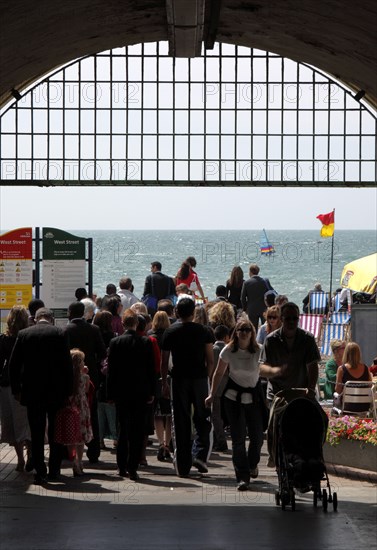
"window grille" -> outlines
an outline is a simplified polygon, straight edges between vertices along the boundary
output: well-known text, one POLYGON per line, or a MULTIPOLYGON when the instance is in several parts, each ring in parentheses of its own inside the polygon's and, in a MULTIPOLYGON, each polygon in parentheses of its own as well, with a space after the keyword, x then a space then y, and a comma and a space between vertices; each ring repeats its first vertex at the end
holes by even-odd
POLYGON ((147 185, 206 186, 371 186, 376 185, 376 115, 361 101, 354 100, 352 92, 314 68, 268 52, 220 43, 197 59, 174 59, 168 56, 168 43, 160 42, 124 47, 76 60, 57 70, 28 90, 22 97, 3 110, 0 120, 1 147, 0 172, 2 185, 147 185))

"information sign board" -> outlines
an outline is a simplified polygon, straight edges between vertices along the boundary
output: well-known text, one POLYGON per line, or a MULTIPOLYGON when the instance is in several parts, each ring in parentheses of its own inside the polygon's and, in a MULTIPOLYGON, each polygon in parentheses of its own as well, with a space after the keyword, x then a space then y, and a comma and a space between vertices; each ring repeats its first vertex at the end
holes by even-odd
POLYGON ((32 228, 19 228, 6 233, 0 236, 0 309, 10 310, 14 305, 24 305, 26 308, 32 297, 32 280, 33 276, 32 257, 32 228))
POLYGON ((75 290, 79 287, 85 287, 86 275, 85 244, 85 239, 74 235, 59 229, 47 227, 42 229, 43 257, 42 265, 43 275, 42 298, 46 306, 51 309, 63 308, 67 308, 70 303, 75 300, 75 290))

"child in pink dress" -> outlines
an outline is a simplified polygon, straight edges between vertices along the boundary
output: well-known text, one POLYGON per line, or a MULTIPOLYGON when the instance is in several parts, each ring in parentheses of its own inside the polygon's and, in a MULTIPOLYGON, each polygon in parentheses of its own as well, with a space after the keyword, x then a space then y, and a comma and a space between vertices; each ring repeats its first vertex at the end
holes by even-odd
POLYGON ((72 359, 74 378, 74 383, 73 394, 68 401, 68 406, 60 410, 57 415, 55 437, 56 442, 68 446, 69 455, 73 461, 72 465, 74 476, 79 476, 83 475, 82 457, 83 457, 84 445, 90 442, 93 438, 90 415, 90 411, 87 397, 90 381, 84 361, 86 355, 80 350, 75 348, 70 351, 72 359))

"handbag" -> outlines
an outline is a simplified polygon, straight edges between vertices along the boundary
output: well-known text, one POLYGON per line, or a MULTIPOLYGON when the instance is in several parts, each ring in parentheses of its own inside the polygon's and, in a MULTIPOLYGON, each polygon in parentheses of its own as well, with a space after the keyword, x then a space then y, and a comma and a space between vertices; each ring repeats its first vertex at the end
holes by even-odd
POLYGON ((151 309, 156 310, 157 308, 158 299, 156 297, 149 294, 147 295, 142 297, 142 301, 146 306, 148 310, 151 309))
POLYGON ((5 343, 5 337, 3 333, 0 337, 0 361, 3 361, 0 371, 0 387, 6 387, 10 385, 10 381, 9 370, 8 360, 9 354, 7 354, 5 343))
POLYGON ((2 366, 0 374, 0 387, 6 387, 10 385, 9 370, 8 366, 7 359, 5 359, 2 366))

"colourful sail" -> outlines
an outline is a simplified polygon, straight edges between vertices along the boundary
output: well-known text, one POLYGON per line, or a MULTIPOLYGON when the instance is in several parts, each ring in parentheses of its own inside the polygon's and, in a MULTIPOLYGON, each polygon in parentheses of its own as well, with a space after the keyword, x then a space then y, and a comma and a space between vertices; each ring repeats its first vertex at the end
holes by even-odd
POLYGON ((270 255, 275 253, 275 250, 273 246, 269 241, 265 230, 263 228, 262 234, 260 240, 260 248, 261 254, 266 255, 270 255))

